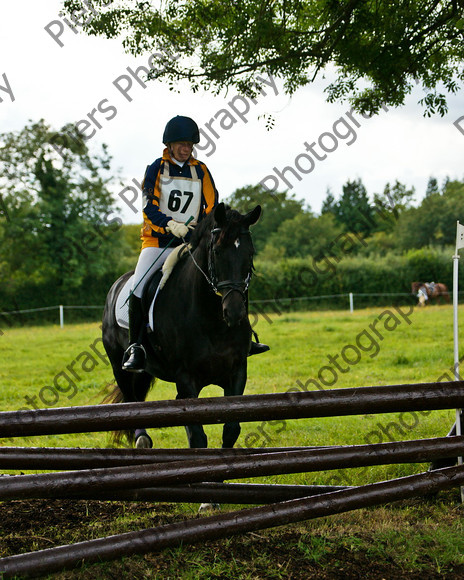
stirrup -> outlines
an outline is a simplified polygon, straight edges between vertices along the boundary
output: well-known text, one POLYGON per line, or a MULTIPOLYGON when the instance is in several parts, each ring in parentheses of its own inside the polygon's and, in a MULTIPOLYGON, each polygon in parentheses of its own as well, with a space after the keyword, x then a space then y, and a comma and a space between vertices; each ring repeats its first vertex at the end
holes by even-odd
POLYGON ((145 349, 142 344, 132 343, 125 352, 124 358, 129 357, 123 362, 122 369, 127 371, 140 373, 145 371, 145 367, 146 353, 145 349))

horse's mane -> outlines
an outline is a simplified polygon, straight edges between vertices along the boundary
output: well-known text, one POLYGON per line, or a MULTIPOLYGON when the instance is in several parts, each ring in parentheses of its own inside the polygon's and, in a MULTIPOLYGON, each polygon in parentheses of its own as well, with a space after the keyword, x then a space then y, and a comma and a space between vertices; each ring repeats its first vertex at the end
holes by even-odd
MULTIPOLYGON (((203 240, 210 239, 206 237, 211 231, 215 225, 214 218, 214 211, 211 211, 196 227, 191 236, 190 243, 192 250, 198 247, 203 240)), ((227 227, 221 230, 219 237, 219 241, 224 241, 235 234, 237 229, 233 226, 238 226, 243 219, 243 215, 236 210, 230 208, 227 204, 225 207, 227 220, 227 227)))
POLYGON ((190 240, 190 244, 192 249, 198 247, 201 241, 204 237, 206 232, 211 231, 214 225, 214 212, 212 211, 202 220, 201 220, 192 233, 190 240))

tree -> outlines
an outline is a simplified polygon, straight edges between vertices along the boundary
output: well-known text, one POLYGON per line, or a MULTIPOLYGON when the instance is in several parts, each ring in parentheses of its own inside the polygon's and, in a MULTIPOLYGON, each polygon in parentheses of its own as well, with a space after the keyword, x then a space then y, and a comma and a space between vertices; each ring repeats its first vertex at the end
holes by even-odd
POLYGON ((336 205, 335 199, 330 189, 331 188, 328 188, 326 193, 326 197, 324 201, 323 202, 321 209, 321 215, 328 213, 333 214, 335 210, 335 203, 336 205))
POLYGON ((335 204, 333 210, 336 222, 342 226, 345 231, 352 232, 361 233, 367 236, 375 227, 375 222, 372 208, 369 201, 366 189, 362 183, 361 178, 354 181, 349 180, 343 187, 343 192, 341 197, 335 204))
POLYGON ((263 211, 259 221, 252 229, 253 237, 253 241, 257 252, 262 251, 272 233, 276 231, 282 223, 293 218, 301 213, 308 213, 312 215, 309 209, 304 209, 304 201, 298 200, 292 195, 290 195, 286 192, 273 192, 271 196, 261 185, 254 186, 248 185, 234 191, 225 201, 235 209, 243 213, 251 211, 257 204, 261 205, 263 211))
POLYGON ((456 0, 409 2, 350 0, 236 0, 232 2, 217 0, 170 0, 154 5, 150 1, 125 0, 115 3, 104 0, 93 0, 90 18, 84 0, 63 0, 66 13, 89 34, 114 38, 122 35, 125 49, 136 56, 148 52, 159 54, 153 60, 152 78, 167 79, 174 88, 180 80, 187 79, 194 91, 202 85, 217 91, 233 86, 245 95, 256 92, 257 74, 266 73, 283 79, 285 92, 291 94, 300 87, 306 85, 329 69, 336 77, 326 88, 329 101, 349 100, 354 108, 362 112, 376 113, 383 104, 397 106, 404 103, 405 98, 417 84, 421 84, 426 94, 421 101, 428 115, 438 112, 442 115, 447 111, 446 93, 455 93, 463 79, 464 23, 461 4, 456 0))
POLYGON ((426 198, 427 197, 431 195, 439 193, 439 189, 438 184, 436 178, 432 177, 430 177, 428 182, 427 187, 425 194, 426 198))
POLYGON ((0 134, 0 185, 3 207, 0 217, 0 278, 12 285, 52 282, 57 295, 66 299, 72 289, 78 287, 86 276, 98 277, 109 270, 118 259, 121 249, 120 238, 115 233, 121 226, 121 220, 114 216, 114 201, 108 187, 114 179, 110 172, 110 158, 104 145, 100 155, 91 155, 82 138, 70 139, 66 134, 67 126, 57 133, 42 120, 25 127, 18 132, 0 134))
POLYGON ((334 218, 331 214, 326 213, 317 218, 310 214, 306 213, 300 213, 294 217, 285 221, 278 227, 277 231, 270 236, 264 251, 264 257, 272 255, 271 248, 278 250, 278 256, 287 258, 312 256, 316 258, 321 255, 337 255, 337 241, 342 232, 340 227, 335 222, 334 218))
POLYGON ((464 182, 447 180, 442 193, 436 192, 424 197, 419 207, 407 210, 400 216, 395 233, 400 249, 406 250, 428 246, 454 246, 456 237, 456 221, 464 222, 464 182))
POLYGON ((374 194, 374 210, 376 217, 376 224, 375 231, 392 231, 395 227, 396 223, 403 212, 411 207, 413 197, 415 193, 415 188, 408 189, 407 186, 396 180, 392 187, 389 182, 386 184, 382 195, 374 194))

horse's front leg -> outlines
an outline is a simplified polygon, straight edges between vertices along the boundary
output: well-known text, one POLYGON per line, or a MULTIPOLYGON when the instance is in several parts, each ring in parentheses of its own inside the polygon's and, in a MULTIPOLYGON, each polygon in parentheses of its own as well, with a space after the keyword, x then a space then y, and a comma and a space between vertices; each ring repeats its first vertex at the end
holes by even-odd
MULTIPOLYGON (((228 384, 224 385, 224 396, 238 396, 243 395, 247 379, 247 359, 245 358, 244 362, 241 364, 236 373, 233 374, 228 384)), ((232 421, 224 424, 223 431, 223 438, 222 448, 233 448, 241 432, 241 427, 239 421, 232 421)))
MULTIPOLYGON (((200 390, 192 377, 186 373, 180 373, 176 380, 177 394, 176 399, 197 398, 199 394, 200 390)), ((208 443, 207 438, 202 425, 198 424, 190 424, 185 426, 190 449, 191 448, 207 448, 208 443)))
POLYGON ((191 448, 207 448, 208 444, 208 441, 202 425, 198 424, 191 424, 185 426, 190 449, 191 448))

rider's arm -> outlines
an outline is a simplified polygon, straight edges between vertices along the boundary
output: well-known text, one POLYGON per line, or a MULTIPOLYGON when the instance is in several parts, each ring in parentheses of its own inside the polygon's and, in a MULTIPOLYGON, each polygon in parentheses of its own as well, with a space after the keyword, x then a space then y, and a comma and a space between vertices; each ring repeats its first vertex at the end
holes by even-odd
POLYGON ((159 207, 160 197, 160 186, 159 184, 161 172, 161 159, 157 159, 154 163, 147 168, 142 185, 144 203, 143 212, 145 223, 148 223, 155 232, 162 234, 166 234, 166 224, 170 221, 171 217, 161 212, 159 207))

